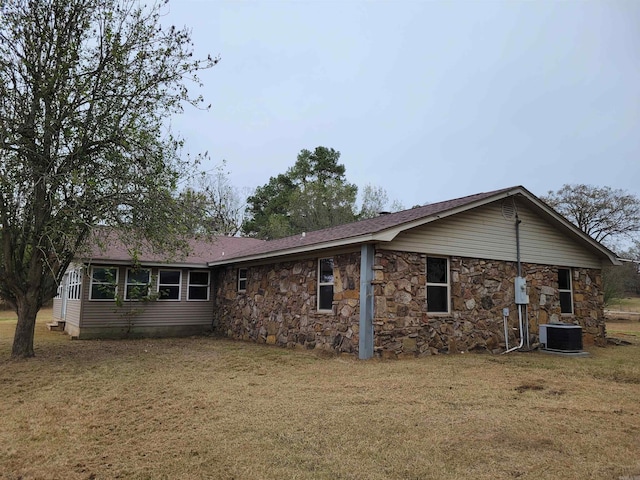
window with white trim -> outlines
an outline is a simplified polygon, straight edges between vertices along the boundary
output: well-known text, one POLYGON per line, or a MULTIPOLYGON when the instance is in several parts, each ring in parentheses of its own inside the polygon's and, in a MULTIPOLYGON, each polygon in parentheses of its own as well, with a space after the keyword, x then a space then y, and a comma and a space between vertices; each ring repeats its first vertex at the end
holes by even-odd
POLYGON ((558 288, 561 313, 564 314, 573 314, 573 297, 572 293, 571 270, 567 268, 558 268, 558 288))
POLYGON ((159 270, 158 275, 158 294, 159 292, 158 300, 176 301, 180 301, 181 279, 181 270, 159 270))
POLYGON ((68 285, 67 298, 71 300, 80 300, 81 292, 82 272, 81 268, 77 268, 68 272, 68 285))
POLYGON ((125 300, 138 300, 147 296, 148 296, 151 279, 151 273, 149 269, 136 269, 128 268, 127 273, 125 289, 125 300))
POLYGON ((434 313, 449 313, 450 297, 449 274, 449 259, 445 257, 427 257, 426 263, 427 305, 427 312, 434 313))
POLYGON ((196 300, 205 301, 209 300, 209 287, 210 271, 190 271, 188 279, 188 300, 196 300))
POLYGON ((248 270, 245 268, 239 268, 238 271, 238 292, 242 292, 246 291, 248 270))
POLYGON ((118 278, 118 267, 92 267, 90 282, 90 300, 114 300, 117 292, 118 278))
POLYGON ((318 311, 331 311, 333 302, 334 280, 334 272, 333 274, 334 263, 333 258, 324 258, 319 259, 318 270, 318 311))

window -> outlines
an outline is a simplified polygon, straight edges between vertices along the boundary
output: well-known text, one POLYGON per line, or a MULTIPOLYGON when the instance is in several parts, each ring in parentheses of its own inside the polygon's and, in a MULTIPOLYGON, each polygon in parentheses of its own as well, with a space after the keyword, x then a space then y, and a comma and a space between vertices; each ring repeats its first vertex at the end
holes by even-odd
POLYGON ((572 314, 573 312, 572 296, 571 273, 571 269, 560 268, 558 271, 558 286, 561 314, 572 314))
POLYGON ((209 271, 189 271, 188 294, 188 300, 209 300, 209 271))
POLYGON ((81 293, 81 288, 82 270, 79 268, 72 270, 68 273, 68 287, 67 298, 71 300, 79 300, 81 293))
POLYGON ((125 288, 125 299, 130 300, 137 300, 147 296, 149 292, 150 276, 150 270, 146 269, 133 269, 129 268, 127 271, 127 276, 125 288))
POLYGON ((90 287, 90 299, 95 300, 111 300, 115 299, 118 281, 118 269, 114 267, 93 267, 92 269, 90 287))
POLYGON ((449 313, 449 277, 448 273, 449 267, 447 258, 437 257, 427 257, 426 273, 427 275, 427 311, 434 313, 449 313))
POLYGON ((333 284, 334 280, 333 269, 334 265, 333 258, 325 258, 319 260, 318 281, 318 310, 323 310, 325 311, 332 310, 333 296, 333 284))
POLYGON ((238 271, 238 292, 242 292, 246 291, 247 281, 247 269, 245 268, 239 268, 238 271))
POLYGON ((159 270, 158 279, 158 286, 159 300, 167 300, 180 301, 181 271, 177 270, 159 270))

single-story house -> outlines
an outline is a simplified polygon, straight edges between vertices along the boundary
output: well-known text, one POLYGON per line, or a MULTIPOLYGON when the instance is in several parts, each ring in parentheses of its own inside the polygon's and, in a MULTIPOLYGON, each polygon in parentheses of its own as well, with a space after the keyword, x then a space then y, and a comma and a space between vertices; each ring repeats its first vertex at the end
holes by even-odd
POLYGON ((141 256, 135 269, 125 247, 112 247, 79 261, 69 270, 54 305, 54 318, 65 322, 65 330, 74 337, 85 338, 130 334, 155 335, 191 334, 209 329, 225 337, 292 347, 323 348, 356 354, 365 359, 374 355, 407 356, 476 350, 504 351, 505 331, 509 345, 517 344, 519 322, 527 325, 534 341, 538 325, 563 322, 581 325, 585 344, 605 344, 605 332, 601 267, 620 263, 614 253, 588 236, 526 189, 518 186, 436 203, 339 226, 270 241, 242 238, 220 237, 211 242, 193 242, 193 253, 180 262, 166 262, 156 256, 141 256), (127 298, 141 285, 157 295, 153 301, 137 301, 127 298))

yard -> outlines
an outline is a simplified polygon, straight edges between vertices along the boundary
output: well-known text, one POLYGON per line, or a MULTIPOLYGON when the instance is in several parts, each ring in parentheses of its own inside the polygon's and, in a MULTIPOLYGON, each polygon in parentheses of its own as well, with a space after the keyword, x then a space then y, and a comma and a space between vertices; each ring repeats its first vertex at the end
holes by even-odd
POLYGON ((506 355, 465 354, 396 361, 363 361, 203 337, 180 339, 108 341, 72 341, 63 334, 45 330, 48 312, 42 314, 36 330, 36 358, 25 361, 9 361, 15 319, 0 311, 0 479, 198 479, 202 478, 243 479, 291 478, 304 479, 556 479, 640 479, 640 322, 632 321, 609 324, 609 333, 633 344, 590 349, 589 358, 571 358, 535 352, 506 355))

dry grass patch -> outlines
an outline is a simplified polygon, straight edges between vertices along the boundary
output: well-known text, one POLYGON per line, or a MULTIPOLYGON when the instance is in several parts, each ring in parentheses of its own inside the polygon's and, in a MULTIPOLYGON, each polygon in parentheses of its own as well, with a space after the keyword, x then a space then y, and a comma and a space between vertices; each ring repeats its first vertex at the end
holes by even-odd
POLYGON ((0 384, 3 394, 0 410, 0 479, 223 478, 252 479, 277 478, 320 479, 480 479, 612 478, 640 474, 638 447, 640 443, 640 345, 594 349, 590 358, 569 358, 538 353, 497 356, 477 354, 433 357, 415 360, 361 362, 348 357, 325 358, 308 351, 294 351, 203 337, 182 339, 107 341, 71 341, 60 333, 49 332, 39 322, 36 340, 36 358, 26 361, 8 361, 13 325, 3 321, 0 325, 0 384))

